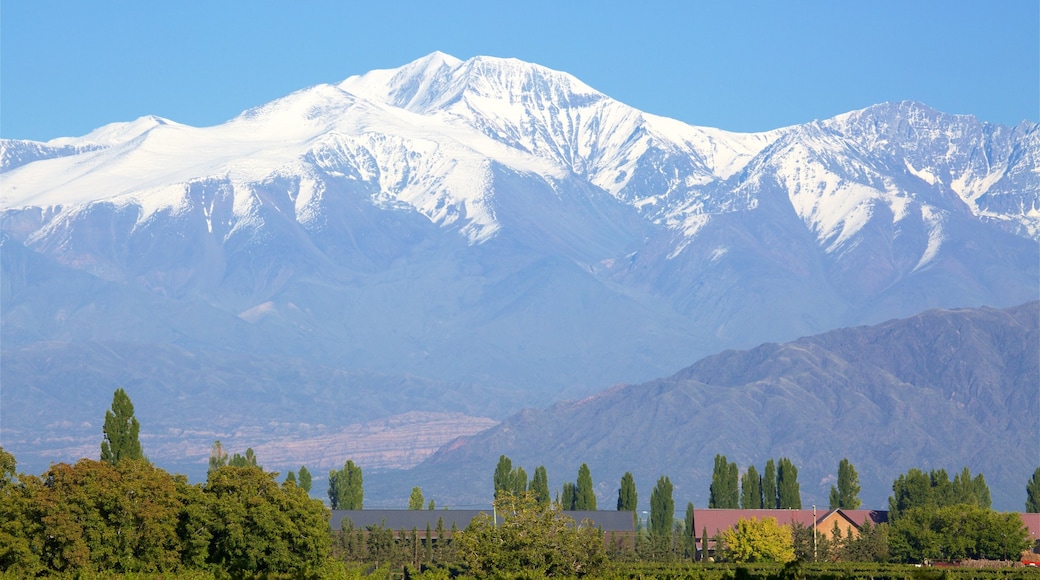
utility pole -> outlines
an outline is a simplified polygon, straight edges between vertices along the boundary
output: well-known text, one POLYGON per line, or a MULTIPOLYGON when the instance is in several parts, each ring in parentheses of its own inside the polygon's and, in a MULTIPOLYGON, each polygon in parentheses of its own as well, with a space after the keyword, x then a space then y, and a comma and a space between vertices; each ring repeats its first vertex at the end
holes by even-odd
POLYGON ((814 503, 813 508, 813 544, 814 562, 818 561, 817 560, 817 530, 816 532, 817 524, 816 506, 814 503))

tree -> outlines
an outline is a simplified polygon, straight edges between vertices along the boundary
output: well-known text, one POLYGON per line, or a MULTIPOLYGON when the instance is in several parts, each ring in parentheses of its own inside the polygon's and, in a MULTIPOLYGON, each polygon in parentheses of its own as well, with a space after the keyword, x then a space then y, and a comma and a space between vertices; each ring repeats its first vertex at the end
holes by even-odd
POLYGON ((688 503, 683 524, 683 532, 684 548, 691 559, 696 560, 696 548, 695 511, 694 504, 691 502, 688 503))
POLYGON ((544 506, 549 504, 551 499, 548 483, 546 467, 542 466, 538 466, 535 471, 530 484, 529 489, 534 495, 539 504, 544 506))
POLYGON ((212 446, 208 464, 207 479, 209 478, 211 474, 221 467, 228 465, 229 456, 219 440, 215 440, 212 446))
POLYGON ((342 470, 330 470, 328 494, 332 509, 355 510, 363 509, 363 478, 361 468, 355 464, 352 460, 348 460, 342 470))
POLYGON ((577 492, 575 484, 570 482, 564 482, 562 490, 562 496, 560 502, 563 510, 568 511, 576 511, 576 506, 577 492))
POLYGON ((519 466, 511 472, 510 477, 511 486, 510 491, 514 496, 522 495, 527 489, 528 480, 526 472, 522 467, 519 466))
POLYGON ((1026 513, 1040 513, 1040 466, 1034 472, 1026 487, 1026 513))
POLYGON ((777 507, 780 509, 801 509, 802 505, 800 495, 800 486, 797 480, 797 469, 789 459, 785 458, 781 458, 778 463, 777 474, 777 493, 778 503, 777 507))
POLYGON ((638 501, 638 497, 633 475, 631 472, 626 472, 621 479, 620 486, 618 493, 617 507, 617 511, 629 511, 636 512, 638 501))
POLYGON ((310 473, 305 466, 301 466, 298 476, 298 484, 301 489, 305 492, 309 494, 312 486, 312 477, 310 473))
POLYGON ((991 507, 991 496, 989 488, 985 481, 984 477, 981 473, 973 478, 969 469, 966 465, 961 472, 956 475, 952 483, 952 496, 951 503, 956 504, 963 504, 974 505, 988 509, 991 507))
POLYGON ((101 444, 101 460, 113 465, 125 459, 143 459, 143 455, 139 437, 140 424, 134 416, 134 410, 133 405, 129 397, 123 389, 119 387, 114 394, 111 410, 106 411, 103 429, 104 438, 101 444))
POLYGON ((761 485, 761 479, 754 465, 750 465, 741 480, 741 498, 740 500, 742 509, 763 509, 763 497, 761 485))
POLYGON ((838 471, 837 485, 831 487, 829 502, 830 504, 830 509, 856 509, 861 505, 861 501, 858 495, 861 490, 857 473, 853 465, 846 458, 841 460, 838 471))
POLYGON ((420 487, 413 487, 409 500, 409 510, 422 510, 424 507, 424 499, 422 491, 420 487))
POLYGON ((779 525, 776 519, 771 517, 760 520, 740 518, 735 527, 720 532, 716 552, 726 560, 740 563, 765 561, 780 562, 788 562, 795 559, 792 534, 789 527, 779 525))
POLYGON ((606 564, 606 555, 602 533, 596 527, 584 522, 577 525, 557 507, 541 505, 529 491, 518 497, 506 495, 494 501, 498 514, 507 514, 498 526, 489 514, 483 513, 472 520, 465 530, 452 533, 453 544, 473 577, 511 577, 520 573, 534 577, 560 576, 565 577, 596 576, 606 564))
POLYGON ((724 509, 739 509, 739 470, 735 463, 730 464, 724 455, 718 454, 715 457, 715 463, 710 487, 709 508, 724 509))
POLYGON ((762 481, 762 489, 764 501, 763 509, 776 509, 778 506, 778 500, 776 474, 776 467, 773 459, 769 459, 766 463, 764 470, 762 481))
POLYGON ((507 492, 511 492, 513 488, 511 477, 513 472, 511 460, 503 454, 500 457, 493 475, 494 495, 495 500, 501 497, 507 492))
POLYGON ((583 463, 579 469, 577 481, 575 503, 575 510, 580 511, 595 511, 597 508, 597 500, 593 488, 593 482, 590 471, 587 464, 583 463))
POLYGON ((293 471, 290 470, 287 475, 284 483, 286 484, 291 483, 294 485, 298 485, 296 475, 293 471))
POLYGON ((250 448, 248 448, 243 456, 237 453, 235 453, 227 464, 234 467, 259 467, 254 451, 250 448))
POLYGON ((674 487, 667 476, 661 476, 651 493, 650 506, 650 520, 648 525, 651 536, 658 538, 666 538, 671 532, 675 507, 672 495, 674 487))
POLYGON ((1030 544, 1027 532, 1019 515, 1015 513, 1001 513, 970 504, 954 504, 943 506, 928 505, 908 508, 901 513, 899 519, 891 522, 890 539, 891 554, 897 561, 912 562, 921 562, 927 559, 949 560, 960 559, 1005 559, 1009 555, 1015 557, 1030 544))

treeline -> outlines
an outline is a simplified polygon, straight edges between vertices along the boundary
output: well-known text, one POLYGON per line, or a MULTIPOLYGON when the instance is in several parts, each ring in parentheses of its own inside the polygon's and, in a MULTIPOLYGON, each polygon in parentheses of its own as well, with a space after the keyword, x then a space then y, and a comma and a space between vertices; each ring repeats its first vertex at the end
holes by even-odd
MULTIPOLYGON (((945 471, 910 470, 893 482, 889 521, 876 526, 868 521, 855 533, 779 525, 774 519, 745 520, 708 538, 706 527, 697 532, 693 502, 687 503, 685 518, 677 519, 671 479, 661 475, 650 495, 650 513, 645 525, 636 518, 638 495, 632 473, 625 473, 619 485, 616 510, 634 512, 635 534, 606 535, 594 526, 572 521, 568 512, 598 509, 588 464, 551 499, 544 465, 536 468, 530 482, 525 470, 502 455, 494 473, 496 511, 505 518, 497 525, 489 516, 475 519, 465 530, 445 530, 442 519, 434 529, 391 530, 378 526, 331 531, 327 506, 308 495, 311 477, 305 467, 277 482, 278 474, 264 471, 252 450, 231 455, 216 441, 205 483, 192 484, 149 463, 138 440, 140 427, 127 394, 120 388, 104 421, 100 460, 83 459, 72 465, 57 463, 40 476, 17 474, 15 458, 0 447, 0 571, 8 577, 109 574, 149 574, 203 577, 359 577, 361 570, 406 568, 414 578, 548 576, 645 577, 641 570, 651 563, 669 566, 671 576, 723 577, 740 569, 717 567, 719 563, 750 564, 797 562, 870 562, 879 566, 894 562, 1015 559, 1030 543, 1018 515, 993 512, 984 478, 965 469, 951 479, 945 471)), ((762 477, 752 465, 741 477, 736 465, 719 455, 710 488, 712 507, 800 506, 796 467, 785 458, 765 463, 762 477)), ((336 509, 362 509, 363 481, 360 467, 348 460, 342 469, 329 472, 329 502, 336 509)), ((853 466, 843 459, 832 498, 840 507, 857 508, 859 487, 853 466)), ((1027 506, 1040 506, 1040 467, 1027 485, 1027 506)), ((409 499, 409 509, 423 509, 425 499, 417 486, 409 499)))

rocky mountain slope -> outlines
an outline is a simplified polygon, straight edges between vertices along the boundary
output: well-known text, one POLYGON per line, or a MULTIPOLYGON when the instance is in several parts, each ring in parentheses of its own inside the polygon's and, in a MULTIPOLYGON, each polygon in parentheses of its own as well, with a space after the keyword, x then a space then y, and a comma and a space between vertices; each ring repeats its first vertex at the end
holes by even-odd
POLYGON ((689 501, 706 506, 715 453, 724 454, 744 471, 753 462, 761 473, 768 458, 790 457, 798 468, 803 504, 825 506, 840 460, 848 457, 859 473, 865 507, 884 509, 895 477, 911 468, 946 469, 952 475, 965 466, 985 476, 997 509, 1020 510, 1025 499, 1025 486, 1037 464, 1040 417, 1040 302, 1007 309, 936 310, 874 326, 842 329, 781 344, 765 344, 750 350, 722 352, 705 358, 669 377, 637 385, 620 386, 584 399, 521 412, 489 430, 451 442, 407 475, 379 476, 370 484, 374 497, 406 497, 403 481, 421 482, 426 495, 453 494, 456 502, 470 503, 490 502, 491 476, 501 453, 531 473, 539 465, 546 465, 553 490, 574 479, 581 462, 589 463, 601 505, 612 505, 624 471, 634 473, 642 503, 660 475, 668 475, 675 486, 677 506, 689 501))
MULTIPOLYGON (((1036 172, 1040 130, 1032 123, 1007 128, 935 111, 913 102, 882 104, 822 121, 750 135, 696 127, 629 108, 565 73, 511 59, 479 57, 464 61, 436 52, 408 65, 301 90, 213 127, 192 127, 155 117, 108 125, 79 138, 0 142, 0 333, 4 360, 3 438, 44 425, 97 421, 86 407, 25 407, 43 398, 78 400, 123 386, 141 408, 169 408, 168 394, 193 391, 221 376, 220 404, 168 416, 184 430, 211 424, 226 406, 254 397, 247 385, 264 382, 267 393, 229 431, 274 421, 304 426, 316 414, 340 412, 342 425, 430 409, 498 420, 521 406, 586 395, 605 385, 661 377, 709 353, 903 316, 934 307, 1008 306, 1036 299, 1040 285, 1040 177, 1036 172), (207 360, 206 372, 188 378, 176 363, 160 374, 135 375, 126 353, 148 360, 178 351, 184 360, 207 360), (336 373, 402 377, 431 385, 420 399, 403 399, 381 379, 344 385, 329 377, 336 373), (85 365, 98 386, 82 387, 85 365), (464 405, 459 404, 457 385, 467 385, 464 405), (242 356, 272 365, 241 365, 242 356), (336 397, 311 396, 313 387, 336 397)), ((19 443, 19 455, 36 452, 19 443)))

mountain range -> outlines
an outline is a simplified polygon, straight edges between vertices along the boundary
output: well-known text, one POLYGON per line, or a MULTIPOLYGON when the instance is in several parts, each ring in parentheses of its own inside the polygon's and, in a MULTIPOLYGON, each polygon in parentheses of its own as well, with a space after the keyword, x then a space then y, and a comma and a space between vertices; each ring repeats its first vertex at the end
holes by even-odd
POLYGON ((644 382, 714 353, 916 314, 929 308, 1008 307, 1037 299, 1040 286, 1040 128, 1029 121, 1010 127, 942 113, 915 102, 887 103, 820 121, 750 135, 694 126, 632 109, 565 73, 512 59, 477 57, 464 61, 436 52, 397 69, 376 71, 299 91, 212 127, 191 127, 154 116, 108 125, 86 135, 43 142, 0 140, 0 315, 3 443, 32 471, 95 446, 112 390, 124 386, 137 405, 146 436, 183 442, 161 458, 200 471, 211 439, 253 446, 307 436, 328 437, 374 422, 452 424, 405 461, 388 451, 383 467, 411 467, 440 443, 528 407, 587 396, 611 384, 644 382))

